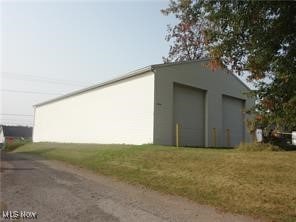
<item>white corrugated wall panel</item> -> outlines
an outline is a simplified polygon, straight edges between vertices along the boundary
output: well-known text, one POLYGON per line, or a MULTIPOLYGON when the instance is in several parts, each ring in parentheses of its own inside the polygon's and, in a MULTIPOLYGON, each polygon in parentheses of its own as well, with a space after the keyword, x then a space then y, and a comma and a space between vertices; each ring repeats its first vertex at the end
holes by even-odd
POLYGON ((44 141, 55 142, 86 143, 99 143, 104 144, 117 143, 136 144, 153 143, 153 123, 154 101, 154 72, 147 72, 147 73, 127 79, 89 91, 57 101, 37 107, 35 111, 35 117, 33 141, 38 142, 44 141))

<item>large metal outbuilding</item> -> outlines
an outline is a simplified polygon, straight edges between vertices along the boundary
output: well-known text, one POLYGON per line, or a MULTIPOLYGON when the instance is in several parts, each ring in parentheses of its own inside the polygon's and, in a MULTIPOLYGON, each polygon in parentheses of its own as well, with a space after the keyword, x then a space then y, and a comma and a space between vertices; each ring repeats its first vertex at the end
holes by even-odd
POLYGON ((234 146, 244 141, 250 141, 251 137, 247 130, 245 121, 249 116, 244 112, 253 105, 254 101, 245 95, 251 90, 234 75, 222 69, 212 71, 207 66, 208 60, 202 60, 189 62, 153 65, 140 69, 113 80, 78 91, 35 105, 35 116, 33 138, 34 142, 96 143, 105 144, 149 144, 174 145, 198 147, 219 146, 234 146))

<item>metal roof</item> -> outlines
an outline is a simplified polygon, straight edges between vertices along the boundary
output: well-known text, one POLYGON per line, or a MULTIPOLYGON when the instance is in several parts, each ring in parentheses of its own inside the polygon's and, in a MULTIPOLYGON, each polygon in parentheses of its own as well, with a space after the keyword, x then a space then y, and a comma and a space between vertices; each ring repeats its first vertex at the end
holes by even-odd
POLYGON ((5 137, 18 137, 31 138, 32 136, 32 127, 18 126, 13 126, 1 125, 0 127, 2 127, 3 131, 5 137))
MULTIPOLYGON (((127 79, 132 77, 137 76, 149 71, 153 71, 154 69, 159 68, 183 64, 194 63, 198 62, 209 61, 210 59, 205 58, 203 59, 189 61, 177 62, 172 63, 156 64, 144 67, 130 72, 126 74, 110 80, 97 84, 93 85, 89 87, 74 91, 70 93, 51 99, 34 105, 34 107, 38 107, 47 104, 57 101, 76 95, 86 92, 108 85, 127 79)), ((235 75, 233 74, 236 78, 238 80, 249 90, 251 89, 240 79, 235 75)))
POLYGON ((104 86, 126 79, 139 75, 152 70, 152 66, 149 66, 130 72, 126 74, 113 79, 105 82, 93 85, 89 87, 78 90, 72 92, 55 98, 44 102, 39 103, 34 105, 34 107, 42 106, 43 105, 57 101, 69 97, 76 95, 104 86))

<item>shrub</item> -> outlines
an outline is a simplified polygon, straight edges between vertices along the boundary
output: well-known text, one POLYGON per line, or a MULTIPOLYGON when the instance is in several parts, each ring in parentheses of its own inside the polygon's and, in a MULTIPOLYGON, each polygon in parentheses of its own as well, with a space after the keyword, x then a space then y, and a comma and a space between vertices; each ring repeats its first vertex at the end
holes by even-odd
POLYGON ((278 146, 268 143, 260 143, 255 142, 251 143, 240 143, 240 144, 236 149, 240 151, 282 151, 283 149, 278 146))
POLYGON ((12 143, 5 143, 4 149, 9 152, 14 150, 21 146, 25 145, 26 144, 30 142, 25 140, 19 140, 21 141, 17 141, 12 143))

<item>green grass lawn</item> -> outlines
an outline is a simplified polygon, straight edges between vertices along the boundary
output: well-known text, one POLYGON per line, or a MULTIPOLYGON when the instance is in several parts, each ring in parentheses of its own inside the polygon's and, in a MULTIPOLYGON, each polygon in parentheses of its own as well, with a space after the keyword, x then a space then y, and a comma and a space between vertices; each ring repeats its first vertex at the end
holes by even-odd
POLYGON ((140 184, 152 189, 171 194, 182 196, 202 204, 208 204, 230 212, 250 215, 270 219, 274 221, 296 221, 296 151, 288 152, 284 151, 276 152, 246 152, 228 149, 181 148, 147 145, 138 146, 122 145, 93 145, 71 144, 37 143, 24 145, 15 151, 32 154, 37 154, 48 159, 60 160, 101 173, 105 175, 110 175, 133 184, 140 184))

